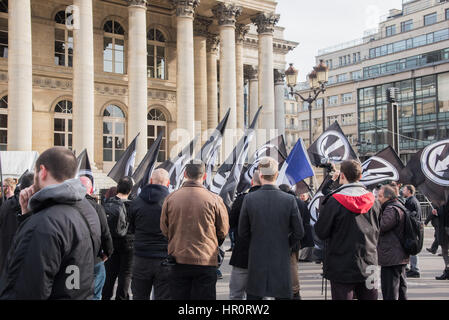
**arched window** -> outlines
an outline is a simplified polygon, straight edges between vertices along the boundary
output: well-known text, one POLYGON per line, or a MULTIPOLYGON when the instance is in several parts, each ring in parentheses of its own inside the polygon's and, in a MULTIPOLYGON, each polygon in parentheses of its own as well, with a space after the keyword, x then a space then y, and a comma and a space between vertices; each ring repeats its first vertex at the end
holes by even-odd
POLYGON ((167 123, 166 116, 158 109, 151 109, 148 114, 147 118, 148 122, 147 125, 147 131, 148 139, 147 148, 149 149, 154 142, 157 138, 160 132, 163 133, 161 146, 158 158, 158 162, 162 162, 167 160, 167 138, 166 140, 167 132, 167 123))
POLYGON ((54 122, 54 146, 62 146, 72 150, 72 102, 68 100, 59 101, 55 107, 54 122))
POLYGON ((115 73, 124 74, 124 63, 125 59, 124 54, 125 50, 124 45, 124 29, 116 20, 110 20, 105 23, 104 28, 104 72, 111 72, 115 73))
POLYGON ((148 33, 147 60, 148 78, 155 78, 165 80, 167 79, 166 72, 166 38, 160 30, 156 29, 150 29, 148 33))
POLYGON ((8 110, 8 96, 3 96, 0 100, 0 151, 6 151, 7 149, 7 143, 8 113, 7 108, 8 110))
POLYGON ((112 104, 107 106, 103 114, 103 162, 114 162, 118 160, 125 150, 126 119, 123 111, 117 106, 112 104))
POLYGON ((66 11, 59 11, 55 16, 55 55, 54 53, 55 61, 55 65, 61 66, 72 67, 73 63, 73 47, 74 43, 73 38, 73 31, 66 29, 66 19, 71 15, 66 15, 66 11))
POLYGON ((9 57, 8 56, 8 0, 0 0, 0 57, 5 58, 9 57))

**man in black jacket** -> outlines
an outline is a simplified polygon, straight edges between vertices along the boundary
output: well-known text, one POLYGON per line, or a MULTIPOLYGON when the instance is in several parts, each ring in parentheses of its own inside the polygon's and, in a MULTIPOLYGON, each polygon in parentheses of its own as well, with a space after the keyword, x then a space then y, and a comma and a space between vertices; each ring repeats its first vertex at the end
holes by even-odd
POLYGON ((444 262, 445 267, 444 271, 442 275, 435 278, 437 280, 449 280, 449 236, 448 232, 449 228, 449 198, 446 204, 438 208, 433 210, 432 213, 434 215, 438 218, 439 229, 438 230, 438 238, 442 251, 442 255, 444 262))
POLYGON ((19 186, 18 184, 15 191, 13 197, 5 201, 2 205, 0 209, 0 276, 2 271, 5 266, 8 252, 12 244, 13 239, 18 227, 19 223, 18 218, 21 214, 21 209, 19 200, 20 190, 30 187, 33 183, 34 177, 34 173, 26 173, 22 178, 19 186))
POLYGON ((101 228, 101 247, 95 261, 94 275, 95 279, 94 284, 94 295, 93 300, 101 300, 101 295, 104 284, 105 283, 106 275, 104 263, 113 253, 113 246, 112 239, 107 221, 106 214, 103 208, 92 195, 93 193, 93 187, 92 182, 89 177, 85 176, 81 176, 80 179, 81 183, 85 186, 86 190, 86 198, 92 206, 93 206, 99 217, 101 228))
MULTIPOLYGON (((404 205, 406 209, 407 209, 411 212, 416 212, 418 217, 421 218, 422 212, 420 204, 415 195, 416 191, 415 187, 412 185, 405 185, 402 191, 403 195, 406 200, 404 205)), ((420 278, 419 265, 418 256, 410 256, 410 270, 405 274, 409 278, 420 278)))
MULTIPOLYGON (((115 295, 115 300, 129 300, 129 291, 131 280, 133 257, 134 236, 129 227, 125 236, 121 236, 116 233, 117 226, 112 224, 117 222, 115 218, 108 217, 108 222, 113 241, 114 252, 105 263, 106 275, 106 279, 102 294, 102 300, 111 300, 115 283, 118 278, 117 288, 115 295)), ((105 201, 112 203, 114 207, 120 208, 124 205, 126 210, 127 220, 129 223, 129 207, 131 202, 128 199, 129 195, 131 192, 133 185, 132 179, 126 176, 120 179, 117 186, 117 195, 105 201)), ((106 211, 107 217, 109 213, 106 211)))
MULTIPOLYGON (((248 275, 248 265, 249 245, 249 241, 240 237, 236 231, 235 236, 235 243, 229 263, 232 267, 231 276, 229 284, 230 294, 230 300, 244 300, 246 294, 246 290, 248 275)), ((249 191, 238 195, 233 204, 230 213, 230 228, 234 228, 237 232, 240 215, 242 205, 246 195, 260 189, 259 171, 255 169, 251 183, 252 186, 249 191)))
POLYGON ((100 247, 100 224, 98 215, 85 198, 85 190, 78 178, 74 179, 77 168, 76 158, 70 150, 62 147, 54 147, 43 152, 36 161, 34 182, 32 186, 21 191, 20 196, 20 203, 24 220, 19 227, 8 256, 7 264, 0 280, 0 299, 88 299, 92 298, 94 281, 93 274, 95 258, 100 247))
POLYGON ((361 164, 353 159, 341 163, 340 181, 341 187, 327 196, 323 202, 318 220, 314 227, 317 236, 325 242, 324 277, 331 281, 332 299, 337 300, 352 300, 355 292, 359 300, 377 300, 378 294, 377 288, 366 285, 367 280, 377 269, 377 244, 379 236, 379 218, 380 212, 379 204, 375 202, 374 195, 370 192, 359 182, 362 176, 361 164))
POLYGON ((154 285, 154 300, 170 300, 169 279, 169 267, 161 264, 168 256, 167 249, 168 241, 164 236, 160 228, 160 220, 163 204, 165 199, 169 194, 168 188, 170 181, 168 172, 163 169, 156 169, 153 173, 150 180, 150 184, 145 186, 137 198, 132 201, 130 208, 130 224, 131 232, 135 234, 134 247, 134 263, 133 267, 131 287, 133 295, 133 300, 149 300, 154 285))

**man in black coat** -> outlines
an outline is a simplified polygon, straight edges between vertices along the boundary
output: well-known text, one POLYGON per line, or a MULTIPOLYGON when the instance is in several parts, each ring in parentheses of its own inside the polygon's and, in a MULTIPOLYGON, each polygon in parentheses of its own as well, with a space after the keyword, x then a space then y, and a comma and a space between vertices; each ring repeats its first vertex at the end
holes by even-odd
POLYGON ((0 276, 5 265, 8 253, 19 224, 18 218, 21 214, 21 209, 19 199, 20 191, 29 187, 33 184, 34 174, 32 173, 26 173, 22 178, 19 185, 17 186, 13 197, 7 200, 2 205, 0 209, 0 276))
POLYGON ((169 267, 161 263, 167 258, 167 254, 168 241, 162 233, 160 226, 160 220, 163 204, 165 199, 169 194, 168 188, 170 181, 169 175, 167 171, 163 169, 156 169, 152 174, 149 184, 144 187, 136 199, 131 202, 130 209, 130 224, 131 232, 135 234, 134 247, 134 262, 132 276, 131 288, 133 295, 133 300, 149 300, 154 285, 154 296, 155 300, 170 300, 169 277, 169 267))
MULTIPOLYGON (((229 263, 232 267, 231 276, 229 285, 230 293, 230 300, 244 300, 246 294, 246 290, 248 277, 248 267, 249 245, 248 239, 241 238, 237 231, 235 234, 235 243, 229 263)), ((260 184, 259 171, 255 169, 251 183, 252 186, 249 191, 238 195, 233 204, 230 213, 230 228, 238 230, 240 214, 243 202, 247 194, 252 193, 260 189, 260 184)))
POLYGON ((438 208, 433 210, 432 212, 438 219, 439 228, 438 229, 438 239, 442 250, 442 254, 445 266, 445 269, 442 275, 435 278, 437 280, 449 280, 449 236, 448 232, 449 228, 449 198, 446 204, 438 208))
POLYGON ((101 300, 101 296, 106 277, 106 273, 104 263, 113 253, 113 244, 107 220, 106 214, 103 207, 98 203, 97 199, 92 196, 93 192, 93 187, 92 182, 89 177, 85 176, 81 176, 80 180, 86 189, 86 198, 96 211, 98 215, 101 227, 101 247, 95 261, 94 275, 95 279, 94 284, 94 295, 93 300, 101 300))
POLYGON ((378 291, 374 286, 368 288, 366 284, 367 279, 375 273, 378 264, 377 249, 379 234, 380 208, 372 193, 368 191, 364 185, 359 182, 362 176, 361 164, 353 159, 341 164, 339 181, 342 186, 326 197, 322 204, 319 217, 314 227, 316 233, 319 238, 325 241, 324 277, 331 281, 332 299, 337 300, 352 300, 355 292, 359 300, 378 300, 378 291))
POLYGON ((250 241, 248 271, 247 296, 248 300, 260 300, 264 297, 273 297, 277 299, 292 299, 292 287, 290 269, 290 256, 291 248, 304 237, 304 231, 299 211, 295 197, 282 191, 275 185, 278 175, 278 163, 272 158, 261 158, 258 168, 262 186, 258 191, 248 194, 243 201, 238 231, 239 236, 250 241))
POLYGON ((76 299, 83 300, 92 298, 94 281, 93 274, 95 258, 100 247, 100 222, 96 212, 85 198, 85 188, 78 179, 74 179, 77 168, 76 158, 70 150, 62 147, 54 147, 43 152, 36 161, 34 182, 32 186, 21 191, 20 196, 20 203, 24 220, 19 227, 8 256, 7 264, 0 280, 0 299, 18 300, 29 299, 35 300, 46 299, 76 299))

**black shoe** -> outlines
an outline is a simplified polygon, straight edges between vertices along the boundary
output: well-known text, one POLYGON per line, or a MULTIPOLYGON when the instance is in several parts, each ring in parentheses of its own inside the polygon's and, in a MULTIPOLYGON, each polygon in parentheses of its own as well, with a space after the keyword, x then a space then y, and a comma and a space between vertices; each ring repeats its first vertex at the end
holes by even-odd
POLYGON ((294 293, 292 301, 293 300, 302 300, 299 291, 298 293, 294 293))
POLYGON ((322 264, 323 261, 321 260, 316 260, 315 263, 318 264, 322 264))
POLYGON ((231 249, 230 247, 227 251, 226 249, 226 252, 232 252, 233 250, 232 246, 231 249))
POLYGON ((437 251, 435 250, 430 249, 432 248, 426 248, 426 250, 434 255, 435 255, 437 251))
POLYGON ((410 271, 410 268, 406 267, 405 271, 408 272, 410 271))
POLYGON ((441 253, 437 255, 441 257, 443 255, 441 253))
POLYGON ((420 274, 419 272, 410 270, 410 271, 407 272, 406 275, 407 278, 420 278, 420 274))
POLYGON ((437 277, 434 278, 437 280, 449 280, 449 271, 447 270, 445 270, 441 276, 437 277))

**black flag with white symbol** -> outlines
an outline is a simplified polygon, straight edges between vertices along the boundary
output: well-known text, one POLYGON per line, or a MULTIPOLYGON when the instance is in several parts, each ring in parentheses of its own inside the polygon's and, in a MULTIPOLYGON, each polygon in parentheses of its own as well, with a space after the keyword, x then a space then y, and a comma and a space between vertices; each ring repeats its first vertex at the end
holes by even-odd
POLYGON ((82 153, 77 157, 77 178, 84 176, 88 177, 91 181, 94 189, 94 179, 89 159, 87 151, 87 149, 84 149, 82 153))
POLYGON ((229 108, 226 114, 212 134, 202 147, 200 151, 195 158, 200 160, 205 164, 207 176, 204 185, 207 188, 209 188, 212 182, 212 172, 216 162, 220 148, 222 144, 222 140, 230 114, 230 110, 229 108))
POLYGON ((118 183, 120 179, 126 176, 132 176, 135 163, 137 139, 140 134, 140 132, 134 139, 111 170, 108 174, 108 176, 118 183))
POLYGON ((308 152, 311 163, 315 166, 326 163, 340 163, 346 160, 358 160, 358 157, 337 122, 335 122, 309 147, 308 152))
POLYGON ((403 171, 401 182, 414 185, 431 201, 434 206, 439 207, 447 203, 449 192, 449 140, 443 140, 430 145, 413 155, 411 159, 403 171))
POLYGON ((238 182, 239 183, 241 172, 247 156, 249 144, 252 140, 255 133, 255 127, 262 107, 259 108, 250 127, 246 129, 244 134, 230 155, 218 170, 214 178, 210 187, 210 191, 220 195, 228 208, 231 208, 236 192, 238 182))
POLYGON ((169 173, 170 181, 169 191, 172 192, 176 190, 180 187, 183 180, 185 168, 186 164, 192 159, 194 153, 194 149, 198 139, 198 137, 195 137, 178 155, 176 158, 168 160, 161 164, 158 168, 164 169, 169 173))
POLYGON ((284 139, 282 135, 269 141, 261 147, 257 149, 247 167, 243 169, 237 189, 237 193, 241 193, 245 191, 251 187, 251 181, 253 177, 254 172, 257 168, 261 159, 265 157, 270 157, 278 161, 279 165, 279 169, 281 168, 283 163, 287 157, 287 150, 285 144, 284 139))
POLYGON ((370 158, 362 164, 362 178, 360 182, 367 186, 367 187, 376 185, 383 182, 392 181, 399 181, 401 177, 400 175, 404 167, 403 163, 394 150, 391 146, 389 146, 378 153, 374 156, 370 158))
POLYGON ((131 197, 135 197, 140 191, 143 187, 149 183, 153 170, 158 158, 158 156, 162 141, 163 132, 160 132, 157 138, 153 143, 145 156, 132 176, 133 182, 134 180, 134 185, 131 193, 131 197))

